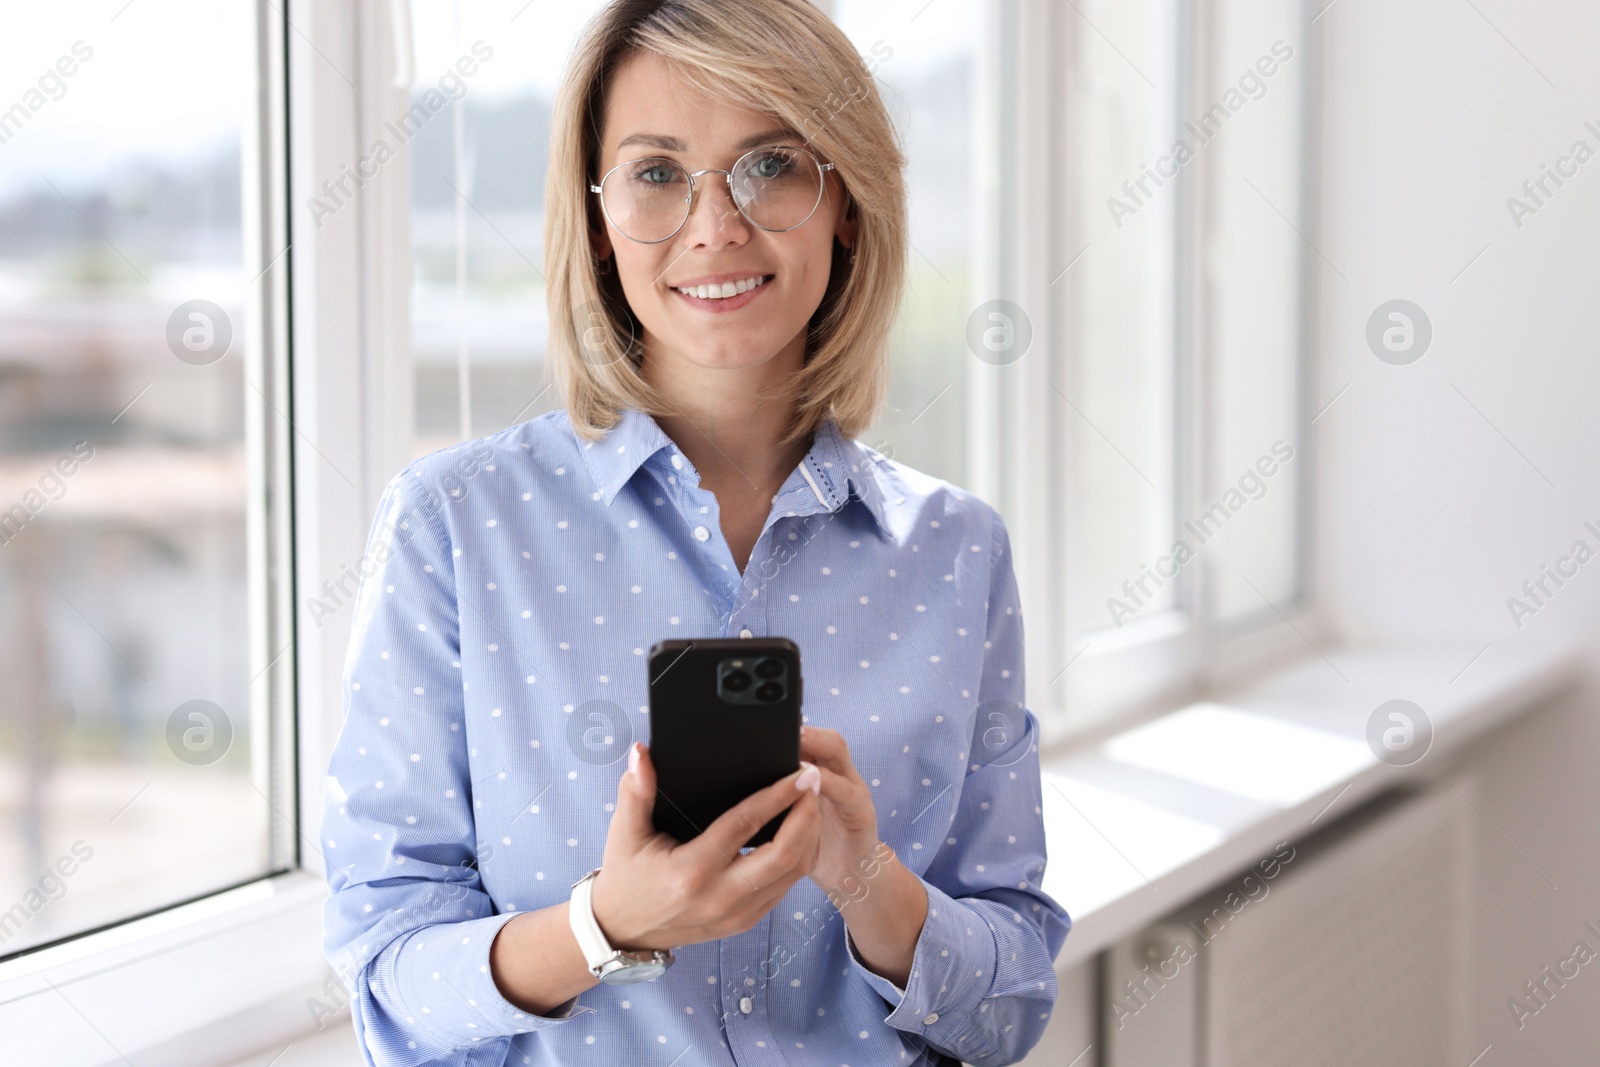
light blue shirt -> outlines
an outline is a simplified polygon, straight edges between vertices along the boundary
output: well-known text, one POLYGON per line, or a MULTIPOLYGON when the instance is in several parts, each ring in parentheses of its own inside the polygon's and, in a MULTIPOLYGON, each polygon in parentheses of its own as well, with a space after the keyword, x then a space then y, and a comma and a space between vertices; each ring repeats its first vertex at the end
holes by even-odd
POLYGON ((600 442, 582 442, 561 410, 413 461, 386 486, 371 530, 344 677, 345 721, 328 770, 321 844, 332 894, 325 907, 325 952, 353 995, 354 1028, 372 1065, 912 1065, 945 1063, 942 1052, 979 1066, 1015 1062, 1041 1038, 1058 992, 1052 963, 1071 925, 1066 911, 1040 888, 1046 860, 1035 716, 1023 706, 1023 628, 1007 532, 995 510, 976 497, 844 438, 830 419, 780 490, 742 575, 721 532, 716 499, 655 419, 631 409, 600 442), (543 1016, 521 1011, 499 992, 488 968, 491 941, 511 917, 567 900, 573 882, 599 864, 629 743, 649 739, 646 654, 660 638, 786 635, 801 648, 805 722, 841 731, 876 803, 880 836, 925 884, 929 905, 905 990, 866 969, 823 890, 805 877, 753 929, 733 937, 675 948, 677 962, 656 982, 592 988, 543 1016))

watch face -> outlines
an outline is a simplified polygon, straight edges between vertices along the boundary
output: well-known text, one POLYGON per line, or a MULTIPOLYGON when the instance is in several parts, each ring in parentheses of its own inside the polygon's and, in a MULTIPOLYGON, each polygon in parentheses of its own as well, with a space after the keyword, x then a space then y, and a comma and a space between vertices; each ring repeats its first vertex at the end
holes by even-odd
POLYGON ((600 977, 601 982, 612 985, 630 984, 654 980, 666 972, 666 967, 658 963, 640 963, 626 965, 610 970, 600 977))

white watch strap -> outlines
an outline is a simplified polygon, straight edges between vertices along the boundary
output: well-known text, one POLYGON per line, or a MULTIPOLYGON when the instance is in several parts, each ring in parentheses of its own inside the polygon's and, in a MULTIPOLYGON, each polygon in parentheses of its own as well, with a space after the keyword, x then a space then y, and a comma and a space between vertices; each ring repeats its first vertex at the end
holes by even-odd
POLYGON ((592 905, 592 888, 598 868, 586 875, 574 884, 569 904, 569 920, 571 928, 589 967, 593 971, 603 963, 612 958, 616 951, 606 939, 594 915, 592 905))

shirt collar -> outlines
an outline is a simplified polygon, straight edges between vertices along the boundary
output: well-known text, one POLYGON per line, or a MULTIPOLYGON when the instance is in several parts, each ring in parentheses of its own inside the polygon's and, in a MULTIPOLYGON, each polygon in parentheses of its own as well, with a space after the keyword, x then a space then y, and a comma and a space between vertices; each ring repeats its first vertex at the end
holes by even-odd
MULTIPOLYGON (((883 535, 892 536, 887 509, 887 473, 884 456, 844 437, 832 416, 825 418, 816 429, 811 448, 778 495, 802 495, 795 491, 802 486, 814 507, 790 506, 798 514, 823 509, 835 513, 854 495, 863 501, 883 535)), ((622 409, 619 421, 600 439, 591 443, 578 438, 581 453, 596 485, 595 498, 609 506, 639 468, 659 453, 666 453, 662 460, 692 484, 698 484, 698 473, 670 438, 649 414, 633 408, 622 409)))

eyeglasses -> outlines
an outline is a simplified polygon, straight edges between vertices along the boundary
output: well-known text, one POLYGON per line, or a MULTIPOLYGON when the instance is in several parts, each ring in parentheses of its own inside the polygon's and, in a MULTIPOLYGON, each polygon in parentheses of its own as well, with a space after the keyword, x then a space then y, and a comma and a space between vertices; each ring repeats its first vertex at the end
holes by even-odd
POLYGON ((787 232, 808 221, 823 197, 824 172, 835 168, 833 163, 821 163, 809 149, 784 146, 755 148, 738 159, 731 170, 707 168, 691 173, 675 161, 664 157, 651 157, 619 163, 588 189, 598 195, 606 218, 621 234, 638 243, 659 243, 673 237, 687 221, 692 210, 697 177, 707 173, 723 173, 734 205, 751 224, 772 232, 787 232))

